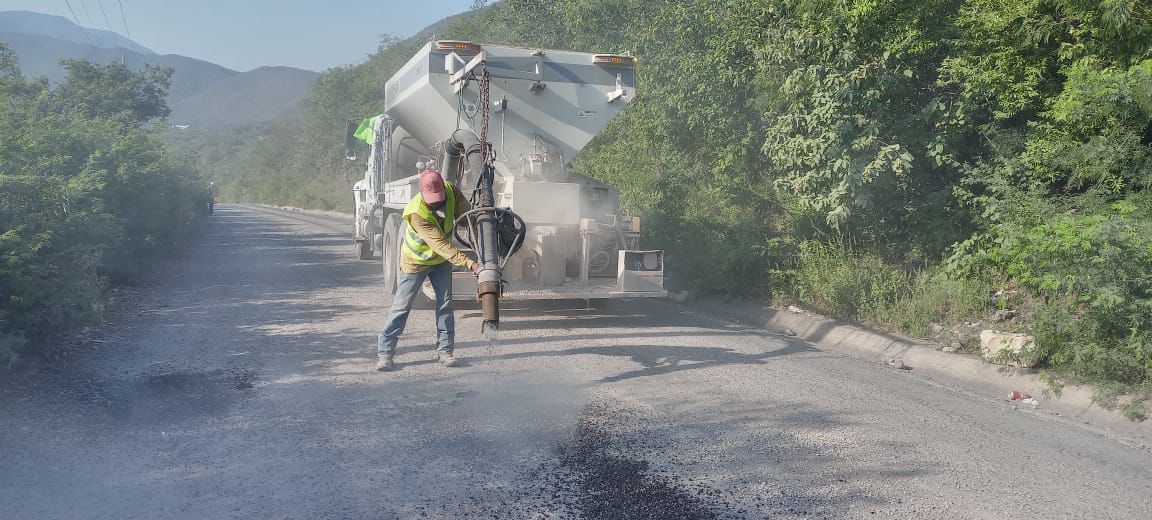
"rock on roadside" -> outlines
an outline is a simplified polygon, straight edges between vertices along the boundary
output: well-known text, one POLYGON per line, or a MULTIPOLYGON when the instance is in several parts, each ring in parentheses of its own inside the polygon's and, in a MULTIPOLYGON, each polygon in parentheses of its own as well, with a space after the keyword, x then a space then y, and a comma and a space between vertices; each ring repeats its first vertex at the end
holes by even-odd
POLYGON ((1029 335, 1014 333, 1007 333, 990 330, 983 330, 980 335, 981 349, 982 355, 985 360, 991 363, 1020 367, 1032 368, 1034 364, 1029 360, 1031 352, 1035 349, 1035 338, 1029 335))

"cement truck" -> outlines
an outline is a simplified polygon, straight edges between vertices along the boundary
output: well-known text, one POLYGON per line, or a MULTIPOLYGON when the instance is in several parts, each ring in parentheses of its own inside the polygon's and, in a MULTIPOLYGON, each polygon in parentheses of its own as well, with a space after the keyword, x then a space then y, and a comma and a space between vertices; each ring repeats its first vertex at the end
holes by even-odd
POLYGON ((498 299, 582 299, 664 297, 664 252, 639 249, 640 219, 621 213, 618 190, 571 170, 571 159, 635 97, 635 60, 632 56, 532 49, 441 40, 428 43, 385 83, 384 112, 368 119, 348 121, 345 138, 348 158, 354 161, 364 140, 369 145, 365 175, 353 186, 355 249, 360 259, 381 258, 385 294, 394 291, 401 245, 401 212, 418 190, 419 171, 433 167, 471 198, 474 214, 457 222, 455 243, 484 266, 478 276, 463 271, 454 273, 453 294, 456 299, 481 297, 487 321, 498 323, 498 299))

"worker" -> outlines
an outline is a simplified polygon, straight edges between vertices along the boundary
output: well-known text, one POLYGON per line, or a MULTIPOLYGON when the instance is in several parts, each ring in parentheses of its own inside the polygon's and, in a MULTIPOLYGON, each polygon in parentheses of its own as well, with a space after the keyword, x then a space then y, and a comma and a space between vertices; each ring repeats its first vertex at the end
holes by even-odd
POLYGON ((419 176, 419 193, 410 200, 402 213, 400 266, 394 298, 385 327, 378 337, 378 357, 375 370, 384 371, 393 369, 396 344, 405 327, 411 308, 424 280, 430 279, 436 298, 437 357, 440 363, 450 368, 459 364, 454 355, 454 320, 451 294, 453 265, 468 269, 475 274, 478 270, 478 264, 452 245, 449 238, 456 219, 470 209, 468 202, 452 183, 445 182, 438 171, 426 168, 419 176))
POLYGON ((210 215, 214 213, 214 205, 216 204, 216 200, 218 196, 218 188, 213 180, 208 187, 209 199, 208 211, 210 215))

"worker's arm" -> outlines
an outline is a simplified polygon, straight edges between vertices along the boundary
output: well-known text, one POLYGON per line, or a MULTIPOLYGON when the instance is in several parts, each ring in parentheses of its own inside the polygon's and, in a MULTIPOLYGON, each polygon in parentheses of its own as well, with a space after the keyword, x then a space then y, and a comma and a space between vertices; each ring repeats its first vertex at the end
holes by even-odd
POLYGON ((413 229, 432 249, 436 253, 454 265, 472 270, 475 262, 452 245, 450 241, 436 225, 425 220, 418 215, 412 213, 408 218, 413 229))

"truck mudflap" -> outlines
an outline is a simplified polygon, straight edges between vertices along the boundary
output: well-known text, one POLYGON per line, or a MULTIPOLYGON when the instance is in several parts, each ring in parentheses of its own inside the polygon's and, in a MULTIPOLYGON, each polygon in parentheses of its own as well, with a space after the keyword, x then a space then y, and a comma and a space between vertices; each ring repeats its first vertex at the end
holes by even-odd
MULTIPOLYGON (((635 298, 665 298, 669 294, 663 287, 664 260, 662 251, 619 251, 618 274, 616 278, 590 278, 586 284, 575 279, 558 286, 536 286, 514 282, 507 282, 501 299, 510 300, 604 299, 635 298)), ((466 271, 453 271, 453 300, 459 301, 476 299, 476 276, 466 271)), ((432 300, 434 296, 430 283, 425 282, 421 291, 432 300)))

